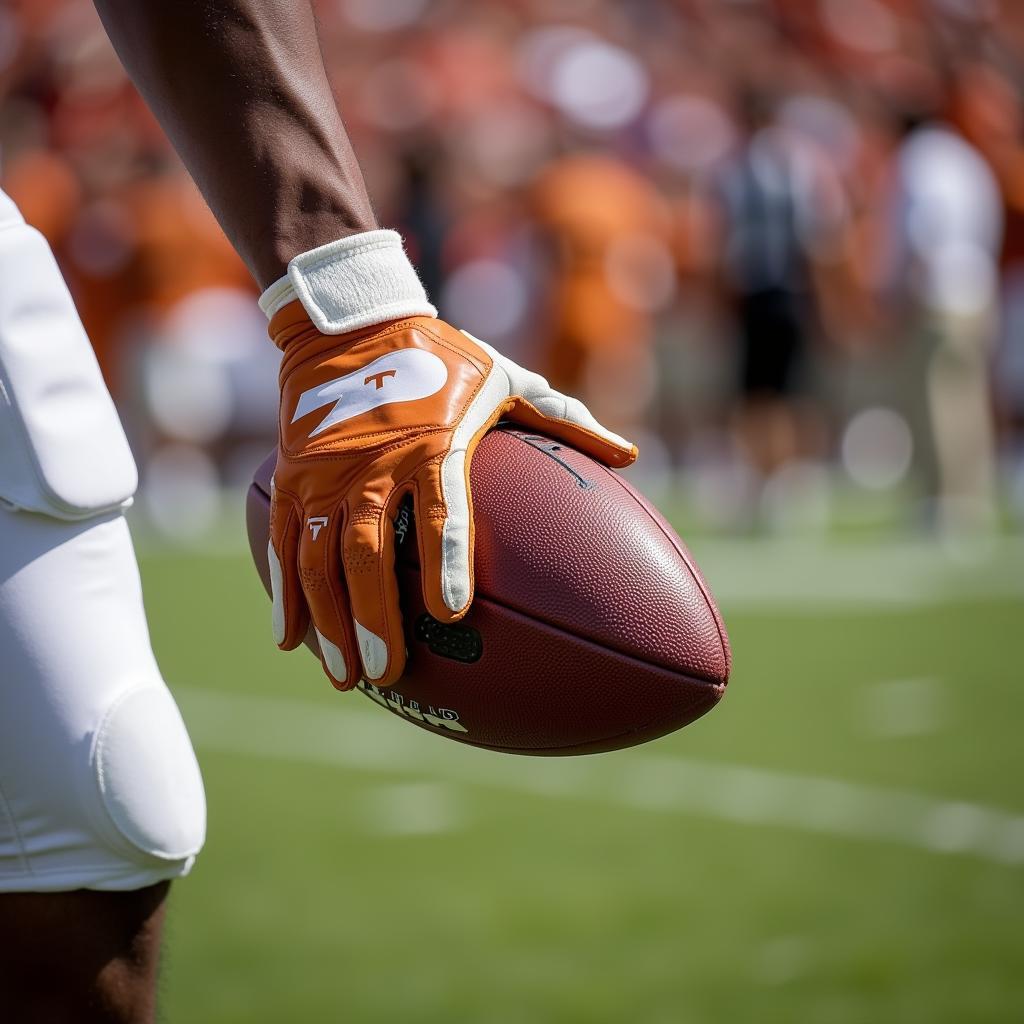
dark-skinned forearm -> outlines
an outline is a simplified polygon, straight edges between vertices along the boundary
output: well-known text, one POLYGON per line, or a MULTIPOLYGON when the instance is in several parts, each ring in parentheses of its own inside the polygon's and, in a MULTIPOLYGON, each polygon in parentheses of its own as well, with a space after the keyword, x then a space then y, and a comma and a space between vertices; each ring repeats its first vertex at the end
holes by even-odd
POLYGON ((230 240, 263 288, 281 276, 290 257, 348 234, 377 227, 358 165, 345 131, 325 73, 310 0, 95 0, 98 12, 125 67, 160 122, 230 240))

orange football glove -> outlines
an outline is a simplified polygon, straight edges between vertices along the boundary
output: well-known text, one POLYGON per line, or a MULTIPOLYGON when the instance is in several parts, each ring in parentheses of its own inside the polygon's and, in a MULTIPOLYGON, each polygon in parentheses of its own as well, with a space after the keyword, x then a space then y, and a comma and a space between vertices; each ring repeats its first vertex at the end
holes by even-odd
POLYGON ((426 608, 435 618, 448 623, 466 614, 473 597, 473 527, 469 469, 474 449, 501 416, 567 443, 614 467, 626 466, 636 458, 636 447, 599 425, 582 404, 551 389, 543 377, 520 368, 486 344, 436 319, 396 234, 382 231, 357 235, 295 258, 287 277, 267 291, 260 303, 273 314, 269 332, 282 351, 279 449, 272 495, 270 550, 275 641, 286 651, 300 645, 312 619, 328 676, 338 689, 350 689, 363 677, 381 686, 398 680, 406 660, 394 562, 394 517, 402 497, 412 494, 426 608))

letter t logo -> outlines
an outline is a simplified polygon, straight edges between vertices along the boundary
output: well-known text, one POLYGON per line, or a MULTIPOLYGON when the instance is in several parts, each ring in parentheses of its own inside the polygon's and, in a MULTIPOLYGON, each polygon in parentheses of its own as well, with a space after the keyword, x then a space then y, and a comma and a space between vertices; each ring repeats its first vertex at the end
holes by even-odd
POLYGON ((371 381, 375 382, 376 388, 379 391, 383 386, 384 380, 389 377, 395 377, 397 372, 395 369, 388 369, 371 375, 366 377, 364 381, 364 386, 368 385, 371 381))

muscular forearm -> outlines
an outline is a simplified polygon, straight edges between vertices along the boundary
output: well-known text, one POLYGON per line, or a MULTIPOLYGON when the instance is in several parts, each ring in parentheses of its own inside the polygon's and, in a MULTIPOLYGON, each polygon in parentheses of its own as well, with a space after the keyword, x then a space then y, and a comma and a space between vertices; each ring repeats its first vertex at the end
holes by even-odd
POLYGON ((290 257, 342 236, 377 227, 363 179, 334 102, 321 57, 310 0, 94 0, 104 25, 125 67, 161 123, 225 231, 263 288, 281 276, 290 257))

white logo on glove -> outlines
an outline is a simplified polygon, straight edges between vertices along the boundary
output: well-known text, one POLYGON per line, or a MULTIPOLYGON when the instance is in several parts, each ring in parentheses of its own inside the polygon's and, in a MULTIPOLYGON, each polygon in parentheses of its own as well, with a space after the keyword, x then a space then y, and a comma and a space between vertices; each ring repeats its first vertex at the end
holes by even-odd
POLYGON ((307 518, 307 526, 310 530, 313 541, 316 541, 320 530, 328 525, 328 517, 324 516, 318 516, 307 518))
POLYGON ((334 407, 328 414, 307 436, 314 437, 330 427, 387 404, 417 400, 431 396, 442 389, 448 378, 447 366, 439 356, 421 349, 407 348, 389 353, 344 376, 303 392, 298 401, 292 423, 314 411, 332 403, 334 407))

